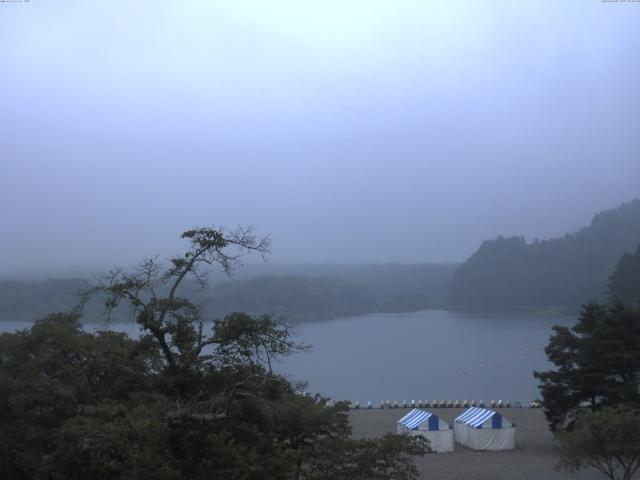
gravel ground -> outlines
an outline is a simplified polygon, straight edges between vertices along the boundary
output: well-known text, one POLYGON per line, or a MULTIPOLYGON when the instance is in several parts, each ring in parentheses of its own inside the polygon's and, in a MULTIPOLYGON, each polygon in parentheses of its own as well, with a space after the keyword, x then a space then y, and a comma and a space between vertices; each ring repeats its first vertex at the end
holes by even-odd
MULTIPOLYGON (((517 425, 518 448, 513 451, 494 452, 474 451, 455 442, 455 452, 451 453, 429 454, 416 460, 422 479, 437 480, 501 480, 505 479, 532 480, 598 480, 607 479, 601 473, 593 469, 572 473, 555 471, 554 467, 559 458, 554 439, 548 429, 542 410, 538 409, 520 408, 522 409, 500 409, 502 414, 517 425)), ((406 413, 408 409, 393 409, 351 410, 349 416, 354 438, 369 438, 381 436, 387 432, 396 433, 396 421, 406 413)), ((450 423, 464 410, 453 408, 428 409, 450 423)))

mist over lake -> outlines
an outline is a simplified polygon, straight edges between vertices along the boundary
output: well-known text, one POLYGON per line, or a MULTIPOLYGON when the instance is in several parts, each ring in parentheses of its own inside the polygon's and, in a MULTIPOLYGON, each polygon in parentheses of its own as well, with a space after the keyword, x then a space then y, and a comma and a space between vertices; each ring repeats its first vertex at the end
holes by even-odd
POLYGON ((597 480, 640 480, 640 25, 640 0, 335 1, 247 0, 109 2, 0 0, 0 437, 0 480, 458 480, 597 480), (491 401, 516 402, 528 408, 506 408, 491 401), (393 407, 413 402, 417 411, 393 407))

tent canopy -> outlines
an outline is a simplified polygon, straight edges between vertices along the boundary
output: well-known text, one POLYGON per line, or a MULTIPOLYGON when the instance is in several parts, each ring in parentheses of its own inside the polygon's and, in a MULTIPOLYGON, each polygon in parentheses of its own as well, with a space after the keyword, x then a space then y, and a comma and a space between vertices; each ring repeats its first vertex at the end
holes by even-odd
POLYGON ((502 417, 500 413, 488 409, 477 407, 472 407, 464 412, 459 416, 455 418, 455 422, 463 424, 473 428, 479 429, 488 427, 488 421, 491 420, 491 428, 496 429, 513 426, 513 424, 502 417))
POLYGON ((432 449, 436 452, 450 452, 454 451, 454 437, 452 427, 446 422, 442 420, 437 416, 428 411, 419 409, 413 409, 397 421, 397 428, 398 434, 404 434, 412 436, 423 436, 429 441, 432 449))
POLYGON ((398 423, 409 429, 418 429, 424 425, 428 427, 424 430, 435 431, 440 430, 438 417, 430 412, 425 410, 416 409, 412 409, 409 413, 400 419, 398 423))

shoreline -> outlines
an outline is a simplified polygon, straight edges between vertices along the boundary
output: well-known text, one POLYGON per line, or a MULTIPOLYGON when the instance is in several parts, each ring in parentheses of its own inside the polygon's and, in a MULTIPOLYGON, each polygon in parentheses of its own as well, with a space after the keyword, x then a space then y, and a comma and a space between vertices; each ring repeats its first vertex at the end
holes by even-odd
MULTIPOLYGON (((517 449, 510 451, 474 451, 455 442, 455 451, 451 453, 431 453, 415 460, 422 479, 437 480, 516 480, 598 480, 603 478, 601 473, 593 469, 583 470, 573 474, 565 471, 556 471, 554 467, 559 460, 559 452, 557 443, 549 430, 542 410, 537 408, 501 408, 496 410, 517 425, 517 449)), ((379 437, 388 432, 396 434, 396 421, 408 412, 406 408, 375 409, 350 409, 348 414, 353 437, 357 439, 379 437)), ((426 408, 452 425, 454 418, 466 410, 462 408, 426 408)))

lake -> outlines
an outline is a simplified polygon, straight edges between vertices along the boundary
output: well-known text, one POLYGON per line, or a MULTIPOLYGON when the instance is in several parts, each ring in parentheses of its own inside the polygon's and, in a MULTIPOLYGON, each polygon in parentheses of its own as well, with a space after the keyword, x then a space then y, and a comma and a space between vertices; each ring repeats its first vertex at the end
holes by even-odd
MULTIPOLYGON (((302 323, 297 326, 298 340, 313 345, 312 353, 292 355, 274 367, 293 380, 306 380, 309 384, 308 391, 321 393, 336 399, 359 400, 362 405, 369 399, 377 404, 380 400, 459 399, 507 399, 528 402, 539 397, 537 382, 532 375, 533 370, 545 370, 551 367, 544 352, 553 324, 572 325, 576 318, 548 315, 463 313, 440 310, 426 310, 421 312, 373 314, 302 323)), ((27 322, 0 322, 0 330, 7 331, 29 327, 27 322)), ((115 324, 111 327, 138 336, 138 326, 131 324, 115 324)), ((99 329, 102 325, 86 324, 87 331, 99 329)))

